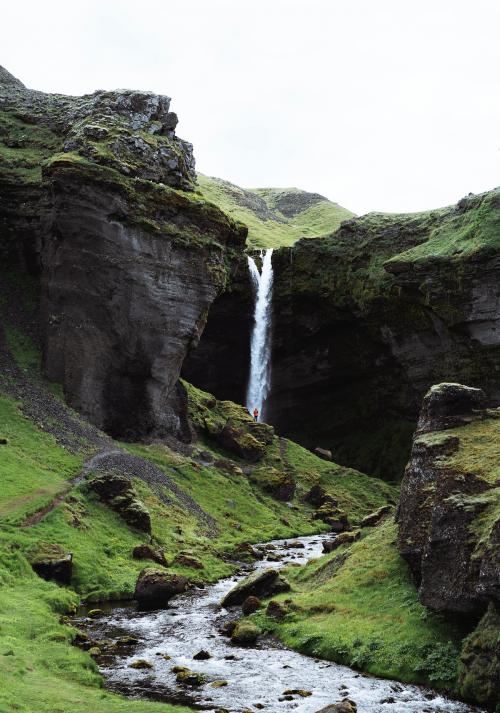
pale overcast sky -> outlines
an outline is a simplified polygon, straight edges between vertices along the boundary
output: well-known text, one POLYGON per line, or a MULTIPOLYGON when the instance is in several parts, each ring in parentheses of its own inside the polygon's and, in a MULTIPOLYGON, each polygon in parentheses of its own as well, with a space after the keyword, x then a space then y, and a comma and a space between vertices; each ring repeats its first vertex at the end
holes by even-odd
POLYGON ((496 0, 187 0, 64 0, 6 2, 1 10, 2 40, 0 63, 30 87, 47 91, 76 94, 119 87, 146 89, 172 96, 172 109, 180 115, 178 134, 194 144, 198 170, 246 186, 295 186, 323 194, 360 214, 371 210, 412 211, 450 204, 469 192, 484 191, 500 184, 500 3, 496 0))

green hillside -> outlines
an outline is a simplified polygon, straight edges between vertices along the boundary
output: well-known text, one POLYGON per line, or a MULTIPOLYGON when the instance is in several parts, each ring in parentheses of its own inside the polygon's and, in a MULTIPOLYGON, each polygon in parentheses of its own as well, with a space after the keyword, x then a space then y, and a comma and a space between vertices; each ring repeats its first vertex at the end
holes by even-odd
POLYGON ((310 238, 332 233, 338 228, 343 221, 353 217, 354 213, 318 194, 304 191, 294 188, 272 188, 244 189, 224 180, 198 174, 199 187, 204 196, 233 217, 246 224, 249 229, 248 243, 252 248, 289 246, 302 237, 310 238))

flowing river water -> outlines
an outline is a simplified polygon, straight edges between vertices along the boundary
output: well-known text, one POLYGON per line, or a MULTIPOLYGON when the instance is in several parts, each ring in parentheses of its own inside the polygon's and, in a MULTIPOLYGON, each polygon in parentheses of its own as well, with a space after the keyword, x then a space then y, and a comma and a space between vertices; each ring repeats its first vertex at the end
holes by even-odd
MULTIPOLYGON (((214 713, 222 709, 235 713, 263 710, 267 713, 314 713, 327 705, 348 697, 357 703, 359 713, 468 713, 479 710, 426 689, 367 676, 343 666, 305 656, 287 649, 272 639, 262 638, 254 649, 232 645, 219 631, 229 612, 220 607, 221 598, 251 569, 271 566, 275 568, 294 562, 301 564, 321 554, 324 535, 296 538, 304 547, 289 548, 286 541, 273 541, 272 556, 281 555, 281 562, 259 561, 236 576, 224 579, 201 590, 192 590, 173 599, 168 609, 147 612, 137 611, 133 605, 110 607, 96 620, 83 614, 76 622, 94 639, 116 641, 119 637, 132 636, 138 640, 131 646, 121 647, 100 659, 99 664, 109 689, 133 697, 188 704, 214 713), (173 666, 183 666, 205 675, 207 682, 199 688, 189 689, 176 682, 173 666), (145 659, 153 665, 152 669, 139 670, 129 667, 136 659, 145 659), (301 689, 313 693, 307 697, 283 694, 288 689, 301 689), (192 659, 201 650, 209 651, 211 658, 201 661, 192 659), (213 681, 227 681, 227 685, 218 688, 210 686, 213 681)), ((232 617, 242 613, 238 607, 232 617)))

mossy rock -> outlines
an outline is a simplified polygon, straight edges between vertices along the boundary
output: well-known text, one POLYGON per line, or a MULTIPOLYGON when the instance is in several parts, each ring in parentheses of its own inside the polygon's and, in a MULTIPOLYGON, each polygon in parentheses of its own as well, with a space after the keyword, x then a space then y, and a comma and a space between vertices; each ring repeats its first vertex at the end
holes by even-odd
POLYGON ((483 617, 474 631, 466 638, 460 655, 459 688, 461 695, 466 699, 483 705, 492 707, 500 701, 500 605, 491 602, 486 613, 483 617))
POLYGON ((231 642, 243 646, 249 646, 254 645, 262 632, 260 628, 251 622, 247 621, 241 621, 237 623, 231 637, 231 642))

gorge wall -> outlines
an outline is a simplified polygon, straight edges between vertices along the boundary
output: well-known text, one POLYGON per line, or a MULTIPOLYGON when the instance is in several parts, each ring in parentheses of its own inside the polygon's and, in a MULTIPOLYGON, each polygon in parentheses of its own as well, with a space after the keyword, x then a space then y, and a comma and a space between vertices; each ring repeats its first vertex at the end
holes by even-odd
MULTIPOLYGON (((344 222, 338 231, 325 238, 301 240, 292 247, 274 251, 274 317, 272 387, 268 418, 278 431, 310 447, 319 445, 333 449, 335 460, 387 478, 400 478, 406 463, 422 397, 431 385, 444 380, 455 380, 483 388, 492 403, 500 399, 500 190, 465 198, 454 207, 412 215, 371 214, 344 222)), ((249 333, 246 321, 238 318, 247 308, 249 296, 248 277, 240 269, 231 288, 231 298, 218 298, 198 350, 205 363, 211 363, 210 376, 206 382, 201 368, 189 368, 191 380, 221 397, 242 401, 245 385, 241 380, 245 352, 238 352, 239 345, 248 346, 249 333), (218 339, 223 325, 226 333, 239 335, 228 348, 218 339), (214 355, 223 356, 224 370, 220 370, 214 355)))
POLYGON ((145 92, 122 91, 100 92, 81 97, 50 95, 28 90, 3 69, 0 77, 0 146, 2 162, 0 217, 2 262, 21 274, 30 274, 40 290, 40 332, 46 377, 62 384, 67 401, 98 426, 117 437, 134 438, 173 434, 184 440, 190 439, 185 395, 178 379, 184 356, 197 342, 204 326, 210 305, 225 286, 234 261, 244 250, 246 229, 196 193, 192 146, 175 136, 177 116, 169 110, 170 98, 145 92))

